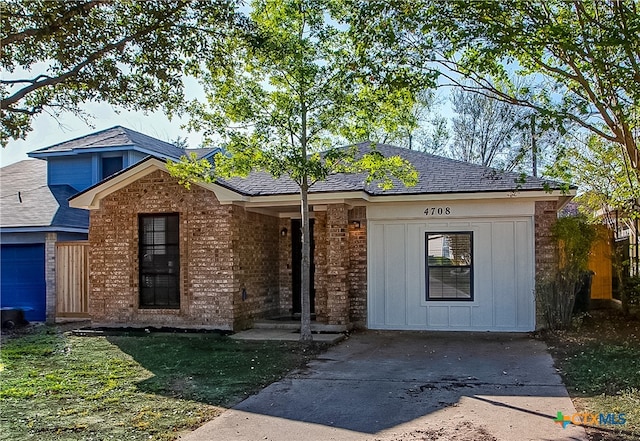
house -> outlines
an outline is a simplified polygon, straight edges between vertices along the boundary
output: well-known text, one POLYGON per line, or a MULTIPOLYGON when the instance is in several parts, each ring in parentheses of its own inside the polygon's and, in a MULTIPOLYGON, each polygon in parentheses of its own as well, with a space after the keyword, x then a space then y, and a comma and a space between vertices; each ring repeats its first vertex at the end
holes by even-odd
MULTIPOLYGON (((314 185, 308 198, 312 212, 312 307, 317 321, 339 329, 358 327, 388 329, 503 331, 530 331, 536 328, 535 277, 555 267, 556 253, 549 229, 559 210, 575 193, 563 194, 555 183, 532 177, 521 182, 518 175, 378 143, 375 148, 385 156, 400 155, 413 163, 420 175, 418 186, 383 191, 375 185, 365 185, 362 175, 338 174, 314 185)), ((163 158, 149 157, 71 197, 70 207, 90 210, 89 242, 90 286, 89 310, 94 325, 125 326, 166 326, 238 330, 250 327, 257 319, 294 314, 300 311, 300 227, 298 187, 287 177, 275 179, 259 171, 246 177, 193 185, 189 191, 167 172, 163 158)), ((373 147, 365 142, 357 146, 363 153, 373 147)))
MULTIPOLYGON (((87 211, 69 207, 68 200, 71 196, 136 163, 150 155, 162 159, 178 159, 186 153, 184 149, 123 127, 118 126, 32 152, 28 155, 36 160, 26 160, 0 168, 0 223, 1 307, 24 309, 26 318, 32 321, 53 320, 56 312, 56 245, 62 242, 86 240, 89 228, 89 217, 87 211)), ((211 149, 193 150, 200 158, 216 153, 211 149)))
POLYGON ((48 305, 46 297, 47 279, 52 286, 55 277, 53 261, 56 241, 67 241, 86 240, 89 224, 89 217, 85 211, 68 207, 67 199, 78 192, 75 188, 65 184, 47 185, 47 165, 46 161, 30 160, 23 160, 0 169, 0 261, 1 267, 0 282, 1 306, 24 309, 27 321, 44 321, 48 310, 52 310, 56 307, 54 302, 48 305))

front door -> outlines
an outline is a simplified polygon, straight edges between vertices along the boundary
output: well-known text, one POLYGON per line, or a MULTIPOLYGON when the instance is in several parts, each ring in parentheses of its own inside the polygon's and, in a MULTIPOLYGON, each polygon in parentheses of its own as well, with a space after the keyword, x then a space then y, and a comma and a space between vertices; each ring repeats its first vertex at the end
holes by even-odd
MULTIPOLYGON (((302 245, 301 241, 302 237, 302 223, 300 219, 292 219, 291 223, 292 255, 292 291, 293 295, 292 304, 293 313, 301 313, 301 271, 302 245)), ((314 281, 315 268, 314 263, 314 220, 310 219, 310 226, 311 249, 310 264, 310 280, 314 281)), ((310 304, 311 312, 314 313, 315 299, 315 290, 314 283, 311 283, 310 296, 310 304)))

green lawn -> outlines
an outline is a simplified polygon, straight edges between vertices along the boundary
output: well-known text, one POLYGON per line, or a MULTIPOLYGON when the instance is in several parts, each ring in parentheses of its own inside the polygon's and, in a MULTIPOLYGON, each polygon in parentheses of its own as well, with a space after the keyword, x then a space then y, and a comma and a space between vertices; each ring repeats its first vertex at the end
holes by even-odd
POLYGON ((576 408, 580 412, 625 414, 627 424, 616 426, 610 425, 587 429, 590 440, 627 441, 640 439, 640 321, 626 318, 616 311, 594 311, 578 326, 571 330, 546 335, 545 339, 549 346, 576 408))
POLYGON ((98 337, 79 337, 56 333, 49 329, 34 334, 5 339, 0 354, 0 440, 173 440, 182 432, 193 429, 219 414, 222 410, 277 379, 292 369, 301 365, 318 351, 318 347, 304 347, 296 343, 254 342, 241 342, 213 334, 157 334, 98 337))

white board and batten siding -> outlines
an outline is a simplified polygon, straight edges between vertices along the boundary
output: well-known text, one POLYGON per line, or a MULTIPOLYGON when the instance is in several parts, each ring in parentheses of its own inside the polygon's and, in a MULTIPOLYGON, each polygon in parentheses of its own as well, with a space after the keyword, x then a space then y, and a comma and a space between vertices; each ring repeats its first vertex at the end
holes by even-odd
POLYGON ((498 199, 487 201, 466 201, 401 204, 372 204, 367 207, 368 232, 368 328, 373 329, 416 330, 503 331, 527 332, 535 329, 535 305, 534 288, 535 270, 534 247, 534 202, 524 200, 498 199), (427 289, 425 237, 427 233, 440 233, 446 232, 472 232, 472 266, 473 300, 427 300, 427 289))

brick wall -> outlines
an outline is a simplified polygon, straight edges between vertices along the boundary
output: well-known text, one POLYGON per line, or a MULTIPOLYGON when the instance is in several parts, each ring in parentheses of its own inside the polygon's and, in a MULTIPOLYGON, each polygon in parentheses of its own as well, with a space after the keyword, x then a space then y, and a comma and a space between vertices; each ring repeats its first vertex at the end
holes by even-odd
MULTIPOLYGON (((367 300, 367 246, 366 207, 359 207, 350 209, 344 204, 327 205, 327 211, 314 211, 314 236, 315 248, 314 252, 315 274, 314 280, 315 292, 315 306, 316 322, 337 325, 352 325, 363 328, 366 324, 367 300), (359 228, 352 222, 356 220, 360 223, 359 228)), ((291 239, 280 240, 279 254, 280 310, 288 314, 292 307, 291 290, 291 239)), ((290 228, 290 219, 280 221, 279 228, 290 228)))
POLYGON ((328 295, 327 286, 328 282, 327 251, 327 211, 319 211, 314 213, 315 217, 314 224, 314 238, 315 248, 314 253, 315 275, 314 279, 315 293, 315 308, 316 320, 321 323, 328 323, 327 297, 328 295))
POLYGON ((349 242, 348 219, 348 210, 345 204, 330 204, 327 208, 326 242, 327 246, 326 278, 327 300, 327 323, 341 325, 349 324, 349 242))
POLYGON ((292 310, 292 272, 291 261, 292 257, 291 236, 291 219, 280 219, 278 231, 287 230, 285 235, 280 234, 278 262, 279 272, 279 314, 286 315, 291 314, 292 310))
POLYGON ((234 304, 234 329, 244 329, 251 326, 256 318, 278 315, 280 310, 279 299, 278 261, 279 255, 279 222, 278 218, 263 215, 246 211, 240 207, 234 206, 232 210, 232 224, 231 247, 233 254, 233 264, 232 269, 235 281, 234 304))
POLYGON ((553 273, 557 267, 558 263, 558 256, 556 243, 552 236, 551 228, 557 219, 556 201, 537 201, 535 204, 535 265, 536 277, 548 275, 553 273))
MULTIPOLYGON (((553 275, 558 266, 558 256, 557 245, 552 236, 551 228, 557 219, 556 201, 537 201, 535 204, 535 213, 534 217, 535 229, 535 263, 536 283, 541 278, 553 275)), ((544 321, 543 308, 539 303, 539 299, 536 297, 536 323, 538 328, 544 326, 544 321)))
POLYGON ((361 328, 366 327, 367 315, 367 240, 366 207, 357 207, 349 211, 349 295, 350 299, 349 314, 351 323, 356 327, 361 328), (359 222, 359 227, 354 225, 354 221, 359 222))
POLYGON ((274 273, 273 259, 277 259, 277 236, 269 240, 264 236, 277 234, 277 221, 267 216, 244 212, 242 208, 229 205, 220 205, 213 192, 194 186, 188 191, 165 172, 157 171, 102 199, 99 210, 92 211, 89 236, 90 250, 90 313, 94 323, 133 326, 156 326, 201 327, 221 329, 238 329, 265 312, 277 296, 276 278, 265 274, 274 273), (180 309, 138 309, 138 215, 142 214, 179 213, 180 220, 180 309), (262 237, 255 245, 256 259, 248 259, 247 251, 258 236, 262 237), (247 299, 242 300, 242 287, 247 290, 247 299), (255 287, 259 283, 264 283, 265 288, 260 290, 255 287), (245 258, 247 265, 240 263, 245 258))

